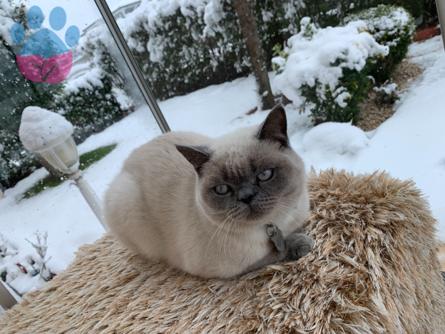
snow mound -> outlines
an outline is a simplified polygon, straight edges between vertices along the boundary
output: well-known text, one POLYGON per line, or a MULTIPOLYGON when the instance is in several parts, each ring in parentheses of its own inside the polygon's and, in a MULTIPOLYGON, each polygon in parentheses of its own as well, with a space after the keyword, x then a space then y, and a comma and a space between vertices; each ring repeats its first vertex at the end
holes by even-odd
POLYGON ((64 140, 73 133, 73 125, 62 116, 54 112, 35 106, 29 106, 24 109, 19 130, 19 136, 25 148, 32 152, 39 151, 49 145, 53 145, 59 141, 64 140))
POLYGON ((305 152, 317 151, 320 153, 347 155, 354 155, 364 148, 368 146, 369 142, 369 139, 363 131, 357 127, 346 123, 327 122, 317 126, 308 131, 303 138, 303 148, 305 152))

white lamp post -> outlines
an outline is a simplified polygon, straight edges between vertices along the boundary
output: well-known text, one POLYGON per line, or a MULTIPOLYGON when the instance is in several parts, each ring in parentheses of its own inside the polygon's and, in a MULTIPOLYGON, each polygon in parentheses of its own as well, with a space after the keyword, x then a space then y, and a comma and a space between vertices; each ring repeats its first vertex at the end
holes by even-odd
MULTIPOLYGON (((97 196, 82 176, 79 166, 79 157, 76 145, 72 137, 73 125, 60 115, 38 107, 27 107, 23 112, 22 119, 19 131, 20 138, 25 148, 37 155, 48 169, 57 176, 66 175, 75 182, 84 197, 104 228, 105 230, 101 208, 97 196)), ((11 307, 17 302, 15 298, 0 281, 0 307, 7 309, 11 307)))
POLYGON ((62 174, 75 181, 81 193, 106 231, 107 229, 105 225, 99 200, 92 189, 82 176, 79 166, 79 157, 76 145, 72 137, 73 127, 64 117, 56 113, 37 107, 28 107, 23 111, 19 134, 22 142, 26 149, 35 154, 40 158, 45 166, 54 174, 62 174))

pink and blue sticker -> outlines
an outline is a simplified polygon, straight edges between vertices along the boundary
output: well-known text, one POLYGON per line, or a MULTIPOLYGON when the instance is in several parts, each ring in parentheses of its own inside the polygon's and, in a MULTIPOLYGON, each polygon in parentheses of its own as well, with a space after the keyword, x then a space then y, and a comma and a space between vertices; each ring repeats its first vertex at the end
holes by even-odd
POLYGON ((71 48, 77 45, 80 37, 80 33, 79 28, 73 25, 67 28, 64 37, 64 42, 54 31, 61 31, 66 25, 67 18, 65 10, 61 7, 54 7, 50 13, 49 20, 49 24, 52 30, 41 27, 45 17, 41 8, 37 6, 32 6, 27 13, 27 23, 32 32, 27 36, 25 29, 22 24, 16 23, 12 26, 10 33, 13 43, 21 46, 20 50, 16 57, 18 67, 21 73, 30 81, 57 84, 63 82, 68 76, 72 67, 73 58, 71 48))

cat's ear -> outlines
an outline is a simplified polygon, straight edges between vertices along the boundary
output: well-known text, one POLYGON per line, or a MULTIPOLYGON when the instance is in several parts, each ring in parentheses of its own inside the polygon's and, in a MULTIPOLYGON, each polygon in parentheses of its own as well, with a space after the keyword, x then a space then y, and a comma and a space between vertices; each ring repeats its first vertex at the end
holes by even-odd
POLYGON ((289 142, 287 132, 287 123, 286 114, 284 108, 280 105, 278 105, 270 112, 266 119, 260 127, 257 138, 261 140, 267 140, 280 143, 282 147, 289 147, 289 142))
POLYGON ((176 145, 177 150, 190 162, 198 173, 198 175, 202 167, 205 163, 209 161, 211 154, 209 148, 202 146, 190 146, 176 145))

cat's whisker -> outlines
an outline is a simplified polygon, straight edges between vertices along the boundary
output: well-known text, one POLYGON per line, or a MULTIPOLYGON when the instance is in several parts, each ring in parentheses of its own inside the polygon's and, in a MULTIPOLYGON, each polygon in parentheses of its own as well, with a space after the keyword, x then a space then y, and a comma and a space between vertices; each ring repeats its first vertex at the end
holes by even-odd
POLYGON ((207 251, 208 251, 212 241, 221 231, 223 231, 226 222, 230 220, 232 215, 236 210, 236 206, 228 211, 227 215, 223 222, 217 227, 215 231, 212 235, 210 239, 209 239, 205 248, 207 253, 207 251))

